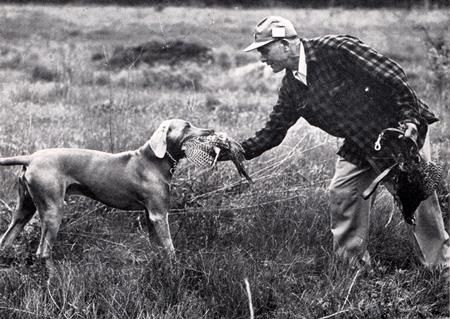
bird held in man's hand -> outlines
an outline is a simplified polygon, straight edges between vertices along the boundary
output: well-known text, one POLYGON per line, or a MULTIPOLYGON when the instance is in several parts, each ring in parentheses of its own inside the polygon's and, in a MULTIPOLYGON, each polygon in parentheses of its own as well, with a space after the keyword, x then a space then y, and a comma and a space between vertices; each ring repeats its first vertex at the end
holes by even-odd
POLYGON ((253 183, 253 181, 248 174, 243 163, 245 159, 244 155, 244 151, 242 147, 238 142, 231 138, 225 133, 216 133, 210 135, 198 137, 193 137, 183 143, 183 148, 187 159, 199 167, 214 167, 219 159, 222 160, 226 158, 232 161, 236 167, 240 175, 246 178, 249 183, 253 183))

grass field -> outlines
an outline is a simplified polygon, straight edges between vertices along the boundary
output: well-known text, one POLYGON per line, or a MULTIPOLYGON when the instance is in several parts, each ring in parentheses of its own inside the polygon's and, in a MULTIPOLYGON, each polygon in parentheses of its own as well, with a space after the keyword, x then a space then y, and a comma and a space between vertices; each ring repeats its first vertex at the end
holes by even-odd
MULTIPOLYGON (((214 171, 201 171, 186 162, 180 163, 173 179, 170 223, 178 258, 169 265, 155 245, 148 240, 142 213, 118 211, 84 198, 72 197, 65 209, 63 222, 54 251, 59 273, 53 283, 47 287, 42 264, 34 258, 39 236, 38 219, 30 224, 8 254, 15 257, 11 268, 0 271, 0 318, 250 318, 244 278, 248 278, 256 318, 449 318, 448 274, 441 270, 426 270, 416 264, 401 215, 396 209, 392 222, 387 223, 394 204, 386 191, 379 194, 372 218, 369 249, 374 261, 373 269, 362 271, 352 270, 334 258, 329 223, 327 186, 332 175, 338 141, 300 121, 290 131, 282 145, 249 162, 247 166, 256 183, 252 188, 241 182, 231 163, 222 163, 214 171)), ((162 11, 143 7, 136 8, 64 6, 2 6, 0 10, 0 156, 23 154, 47 147, 78 147, 117 152, 136 148, 145 143, 162 120, 175 117, 188 120, 198 126, 224 131, 239 140, 249 136, 263 125, 277 96, 280 79, 260 66, 256 54, 244 54, 241 49, 252 41, 253 26, 263 17, 270 14, 282 15, 294 21, 303 36, 312 37, 330 33, 351 33, 397 61, 405 68, 413 87, 442 120, 431 128, 435 159, 450 160, 450 138, 448 98, 448 11, 356 10, 331 9, 315 10, 272 9, 166 8, 162 11), (212 49, 212 61, 201 65, 184 61, 172 66, 160 64, 113 69, 108 65, 116 47, 134 46, 150 40, 180 40, 202 44, 212 49), (103 56, 100 60, 92 61, 94 55, 103 56)), ((0 232, 6 229, 16 197, 15 176, 20 168, 1 168, 0 173, 0 232)), ((448 196, 443 188, 441 197, 445 221, 448 226, 448 196)))

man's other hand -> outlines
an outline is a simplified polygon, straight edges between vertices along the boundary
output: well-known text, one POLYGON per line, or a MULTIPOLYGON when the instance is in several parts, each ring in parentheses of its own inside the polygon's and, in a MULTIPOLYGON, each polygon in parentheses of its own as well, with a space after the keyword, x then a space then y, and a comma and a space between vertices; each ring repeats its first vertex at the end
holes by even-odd
POLYGON ((406 128, 405 131, 404 136, 408 138, 408 137, 413 139, 413 140, 417 142, 418 134, 418 130, 416 124, 408 122, 404 124, 406 128))

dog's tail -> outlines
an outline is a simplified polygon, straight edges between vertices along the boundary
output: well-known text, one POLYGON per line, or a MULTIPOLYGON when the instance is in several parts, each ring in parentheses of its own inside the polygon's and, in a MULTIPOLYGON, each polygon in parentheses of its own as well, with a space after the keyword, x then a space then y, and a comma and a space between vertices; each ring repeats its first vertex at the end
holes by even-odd
POLYGON ((22 155, 24 156, 20 156, 8 157, 0 158, 0 165, 2 166, 21 165, 28 166, 31 161, 31 159, 30 155, 22 155))

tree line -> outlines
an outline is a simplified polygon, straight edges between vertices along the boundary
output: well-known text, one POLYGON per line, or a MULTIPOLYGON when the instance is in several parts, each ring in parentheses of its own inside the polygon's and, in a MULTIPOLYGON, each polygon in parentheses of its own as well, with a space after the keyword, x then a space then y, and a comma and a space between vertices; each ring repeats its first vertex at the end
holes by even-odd
POLYGON ((246 8, 266 6, 284 6, 296 8, 307 7, 315 8, 328 7, 340 7, 353 8, 357 7, 368 8, 391 7, 406 8, 412 8, 417 7, 430 9, 435 8, 449 7, 448 0, 352 0, 158 0, 66 0, 0 0, 0 3, 18 3, 22 4, 26 3, 43 4, 79 4, 83 5, 92 4, 97 4, 101 5, 112 4, 128 6, 157 6, 161 9, 167 6, 212 6, 235 7, 241 7, 246 8))

